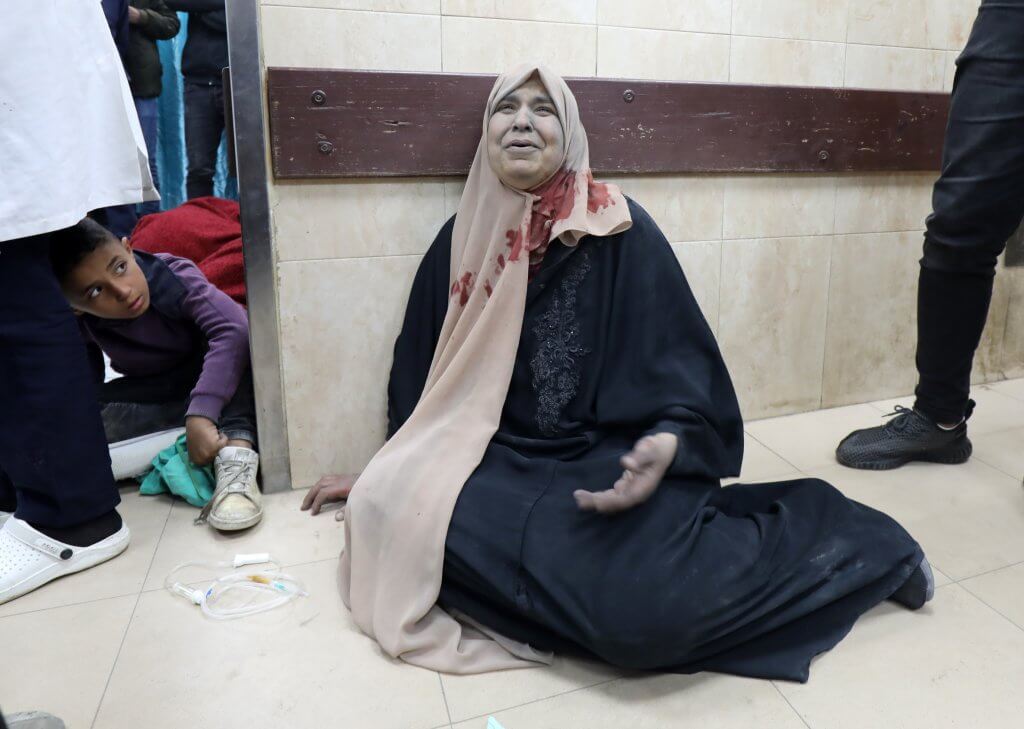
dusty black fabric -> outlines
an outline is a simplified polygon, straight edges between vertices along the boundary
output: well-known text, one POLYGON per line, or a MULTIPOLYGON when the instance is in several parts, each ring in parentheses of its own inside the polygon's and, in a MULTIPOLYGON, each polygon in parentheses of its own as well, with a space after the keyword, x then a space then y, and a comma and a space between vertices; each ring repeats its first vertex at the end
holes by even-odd
MULTIPOLYGON (((829 484, 813 479, 720 489, 719 479, 739 472, 742 456, 742 421, 732 385, 714 338, 663 235, 642 208, 629 201, 634 227, 618 236, 584 239, 576 249, 554 244, 528 288, 524 325, 500 428, 459 496, 447 536, 440 604, 462 612, 507 635, 540 647, 588 653, 623 667, 685 671, 712 670, 751 676, 806 680, 811 658, 838 643, 861 613, 894 593, 922 560, 918 544, 891 518, 847 499, 829 484), (575 489, 606 490, 621 474, 620 458, 643 433, 669 431, 679 436, 678 454, 661 486, 647 503, 612 517, 579 511, 571 494, 575 489)), ((390 432, 395 432, 413 410, 427 374, 448 302, 451 220, 426 254, 416 277, 395 354, 389 390, 390 432)))
POLYGON ((918 343, 916 361, 919 374, 915 407, 939 423, 955 423, 965 415, 969 393, 972 361, 986 322, 997 258, 1024 216, 1024 42, 1024 0, 985 0, 957 66, 943 153, 942 171, 933 191, 933 213, 928 217, 918 291, 918 343))

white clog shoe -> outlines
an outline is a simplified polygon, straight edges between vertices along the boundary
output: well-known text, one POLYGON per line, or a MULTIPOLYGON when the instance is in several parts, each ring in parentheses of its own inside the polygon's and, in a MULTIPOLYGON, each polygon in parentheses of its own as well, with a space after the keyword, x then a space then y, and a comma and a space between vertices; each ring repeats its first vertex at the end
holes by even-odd
POLYGON ((130 531, 124 523, 118 532, 103 540, 87 547, 79 547, 62 543, 39 532, 23 520, 10 516, 0 528, 0 605, 28 593, 57 578, 84 570, 106 561, 120 554, 128 547, 130 540, 130 531))

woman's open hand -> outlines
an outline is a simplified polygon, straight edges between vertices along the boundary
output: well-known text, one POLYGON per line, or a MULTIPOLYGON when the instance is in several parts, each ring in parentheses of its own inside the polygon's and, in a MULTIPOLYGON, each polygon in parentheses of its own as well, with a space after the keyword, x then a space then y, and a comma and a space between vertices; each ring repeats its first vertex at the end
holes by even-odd
POLYGON ((611 489, 599 492, 576 490, 573 495, 580 509, 608 514, 624 511, 648 500, 655 491, 676 454, 678 439, 676 435, 669 433, 659 433, 642 437, 630 452, 624 455, 621 460, 624 472, 611 489))
MULTIPOLYGON (((359 474, 348 474, 344 475, 328 475, 321 478, 306 494, 301 505, 301 510, 311 510, 311 515, 317 515, 325 504, 341 501, 347 499, 357 479, 359 474)), ((336 520, 343 520, 344 510, 339 509, 335 516, 336 520)))

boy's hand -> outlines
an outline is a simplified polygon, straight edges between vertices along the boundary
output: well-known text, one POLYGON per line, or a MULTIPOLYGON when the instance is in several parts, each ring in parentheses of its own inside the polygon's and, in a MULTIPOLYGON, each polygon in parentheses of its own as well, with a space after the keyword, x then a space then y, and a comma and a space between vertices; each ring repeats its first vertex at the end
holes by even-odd
MULTIPOLYGON (((310 510, 312 515, 318 514, 323 506, 330 503, 347 499, 357 479, 360 474, 349 474, 345 475, 328 475, 321 478, 307 493, 301 505, 301 510, 310 510)), ((343 519, 344 511, 339 509, 335 517, 339 521, 343 519)))
POLYGON ((188 416, 185 421, 186 435, 186 442, 190 460, 197 465, 204 466, 213 462, 219 451, 227 445, 228 441, 227 437, 220 433, 215 422, 201 416, 188 416))

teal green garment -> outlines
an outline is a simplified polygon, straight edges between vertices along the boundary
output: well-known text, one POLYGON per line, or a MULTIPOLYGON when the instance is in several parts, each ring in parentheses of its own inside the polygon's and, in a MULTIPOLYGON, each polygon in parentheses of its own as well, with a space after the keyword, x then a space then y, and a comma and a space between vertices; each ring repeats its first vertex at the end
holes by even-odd
POLYGON ((152 469, 140 483, 140 493, 144 495, 154 495, 168 492, 184 498, 189 504, 201 508, 211 499, 215 485, 215 477, 211 466, 202 467, 192 464, 189 459, 185 435, 181 435, 175 443, 159 453, 152 461, 152 469))

